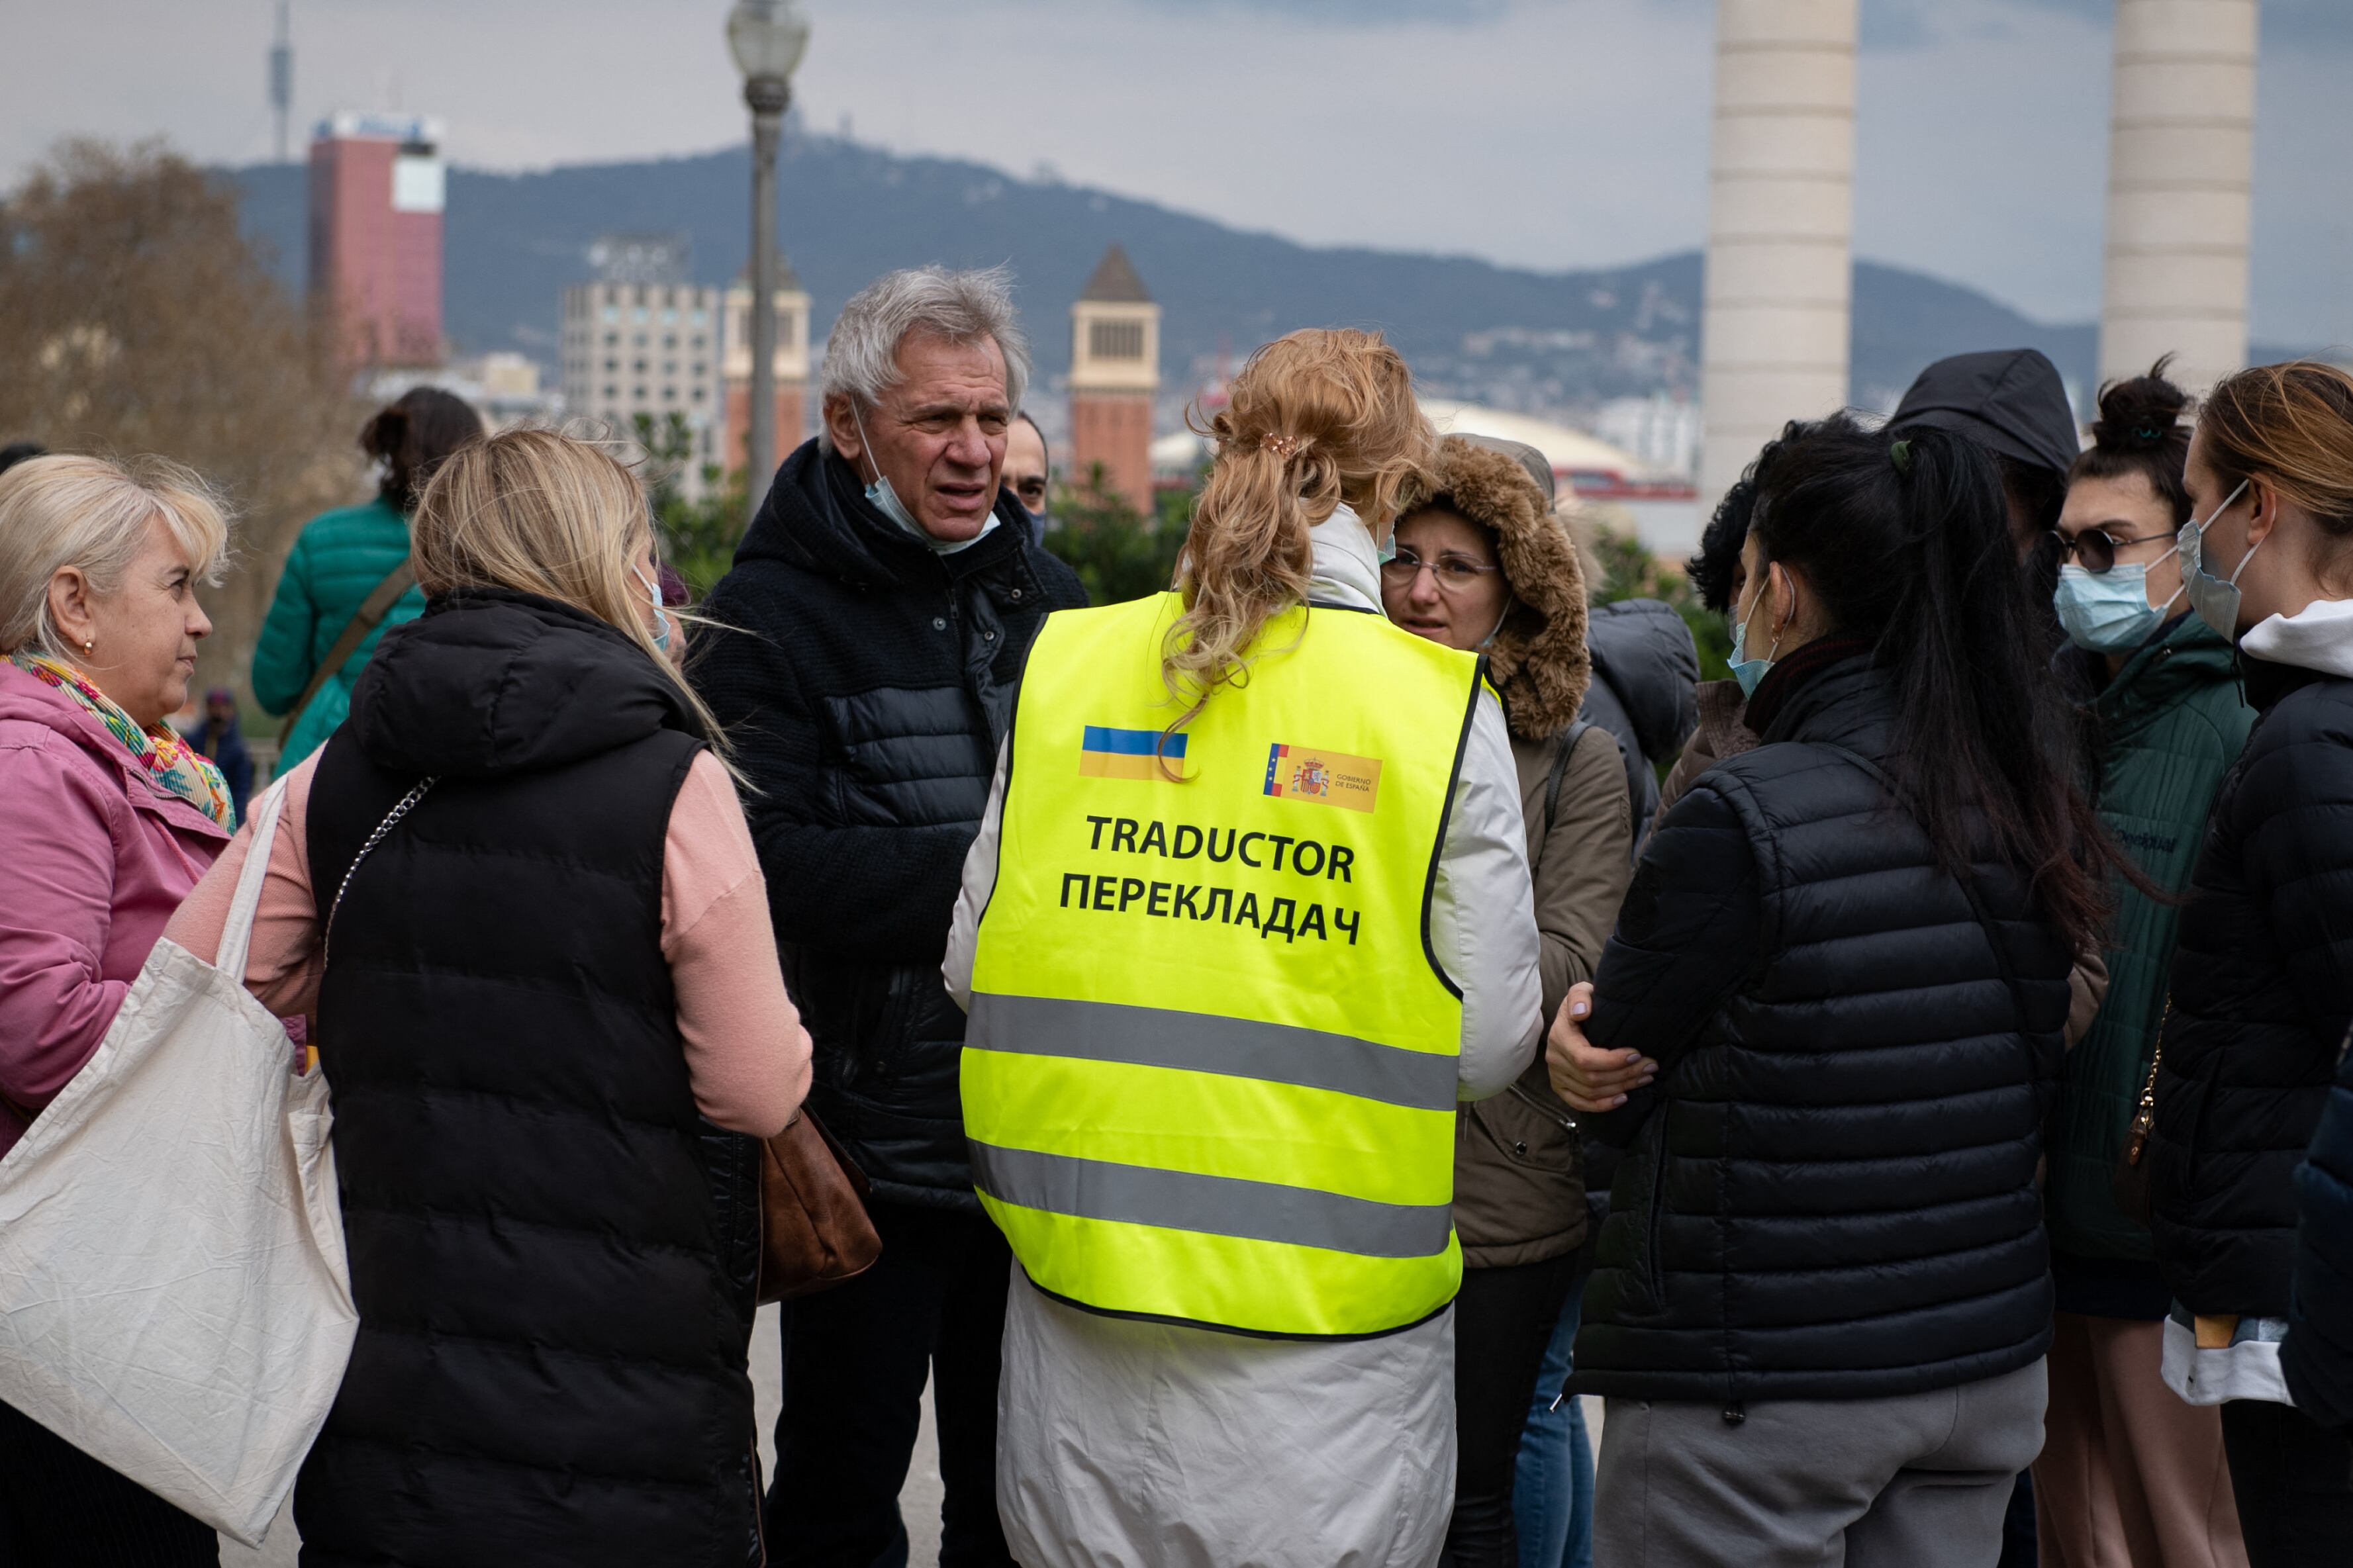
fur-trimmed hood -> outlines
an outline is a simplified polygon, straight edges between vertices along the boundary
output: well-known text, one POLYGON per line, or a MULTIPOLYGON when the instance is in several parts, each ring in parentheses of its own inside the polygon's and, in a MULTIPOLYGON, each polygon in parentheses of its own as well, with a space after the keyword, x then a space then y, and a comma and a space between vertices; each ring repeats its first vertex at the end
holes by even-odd
POLYGON ((1453 435, 1442 440, 1431 494, 1420 504, 1444 506, 1496 534, 1499 560, 1515 602, 1485 650, 1514 736, 1537 742, 1559 734, 1574 723, 1586 698, 1592 668, 1587 644, 1588 610, 1585 575, 1567 527, 1549 509, 1529 473, 1511 455, 1453 435))

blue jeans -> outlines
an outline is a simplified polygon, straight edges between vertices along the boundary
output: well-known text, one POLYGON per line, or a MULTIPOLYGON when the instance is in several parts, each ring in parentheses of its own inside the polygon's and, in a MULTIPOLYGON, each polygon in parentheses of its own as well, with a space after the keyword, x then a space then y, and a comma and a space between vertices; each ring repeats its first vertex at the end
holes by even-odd
POLYGON ((1561 1393, 1570 1368, 1573 1344, 1581 1316, 1581 1279, 1569 1295, 1542 1363, 1518 1458, 1514 1497, 1520 1568, 1591 1568, 1594 1489, 1594 1459, 1578 1399, 1561 1393))

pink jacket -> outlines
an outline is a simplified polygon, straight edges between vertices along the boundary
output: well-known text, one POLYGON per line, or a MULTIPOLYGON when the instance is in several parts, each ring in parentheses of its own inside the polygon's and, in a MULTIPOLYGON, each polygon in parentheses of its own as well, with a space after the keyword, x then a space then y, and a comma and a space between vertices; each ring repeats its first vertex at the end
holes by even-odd
POLYGON ((100 722, 62 694, 0 658, 0 1155, 15 1144, 30 1121, 96 1053, 129 988, 173 913, 228 842, 228 835, 195 807, 155 791, 133 759, 100 722))

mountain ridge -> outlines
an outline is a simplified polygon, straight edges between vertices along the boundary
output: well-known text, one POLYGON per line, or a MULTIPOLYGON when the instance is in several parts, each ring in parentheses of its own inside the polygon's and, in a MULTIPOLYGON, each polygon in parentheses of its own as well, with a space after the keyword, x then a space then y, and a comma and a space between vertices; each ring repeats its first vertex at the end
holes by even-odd
MULTIPOLYGON (((847 296, 888 268, 923 263, 1012 266, 1045 386, 1068 369, 1067 309, 1110 244, 1122 243, 1164 312, 1162 373, 1167 401, 1181 402, 1221 361, 1236 363, 1257 342, 1303 325, 1378 326, 1405 353, 1431 393, 1553 415, 1619 395, 1697 393, 1702 255, 1694 249, 1619 267, 1541 272, 1469 257, 1307 245, 1107 191, 1014 175, 969 160, 909 155, 796 130, 778 160, 782 244, 812 297, 812 337, 819 342, 847 296)), ((721 284, 741 272, 747 252, 748 152, 740 146, 699 154, 504 174, 455 167, 448 173, 444 272, 446 332, 461 352, 514 349, 554 366, 561 289, 595 277, 584 252, 596 237, 617 231, 684 231, 693 241, 691 282, 721 284)), ((1855 263, 1851 394, 1858 405, 1886 407, 1928 360, 1969 349, 2034 346, 2052 355, 2083 404, 2091 389, 2097 329, 2089 323, 2041 323, 1968 287, 1880 262, 1855 263)), ((307 175, 302 164, 224 170, 241 193, 245 227, 291 286, 302 286, 307 175)))

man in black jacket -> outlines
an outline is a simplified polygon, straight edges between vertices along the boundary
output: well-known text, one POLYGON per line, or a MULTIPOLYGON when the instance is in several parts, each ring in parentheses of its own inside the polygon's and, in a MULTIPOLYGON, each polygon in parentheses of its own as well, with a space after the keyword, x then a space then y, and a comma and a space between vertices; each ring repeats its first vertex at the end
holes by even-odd
POLYGON ((839 1289, 786 1306, 777 1473, 768 1499, 768 1540, 776 1563, 864 1568, 905 1542, 896 1500, 913 1452, 925 1379, 934 1379, 944 1488, 943 1564, 1008 1563, 994 1503, 996 1388, 1009 1253, 973 1194, 957 1090, 964 1016, 945 995, 939 970, 965 851, 976 836, 1026 651, 1047 613, 1085 602, 1075 575, 1036 545, 1019 506, 998 491, 1007 440, 1030 368, 1004 276, 927 268, 885 275, 847 304, 828 343, 821 389, 824 433, 788 458, 705 612, 720 627, 699 639, 691 678, 733 739, 787 980, 816 1044, 813 1108, 870 1179, 884 1252, 872 1271, 839 1289))

